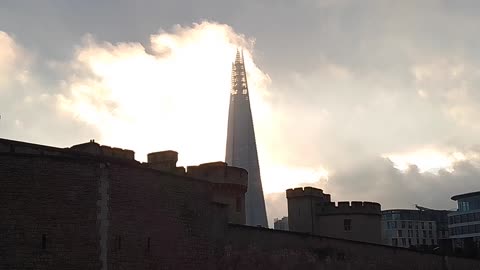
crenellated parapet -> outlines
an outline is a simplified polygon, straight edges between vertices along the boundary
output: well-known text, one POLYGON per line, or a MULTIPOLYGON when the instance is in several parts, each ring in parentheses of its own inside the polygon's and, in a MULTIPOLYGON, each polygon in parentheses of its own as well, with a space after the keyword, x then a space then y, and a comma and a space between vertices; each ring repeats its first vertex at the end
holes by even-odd
POLYGON ((330 194, 323 193, 323 190, 321 189, 316 188, 312 187, 300 187, 292 189, 287 189, 286 191, 286 195, 287 199, 291 199, 308 197, 312 197, 317 198, 322 201, 329 202, 331 201, 331 197, 330 194))
POLYGON ((327 215, 346 214, 350 215, 351 214, 356 214, 377 215, 381 215, 381 206, 379 203, 373 202, 351 201, 353 202, 345 201, 341 201, 336 203, 334 202, 327 202, 317 205, 316 210, 316 215, 327 215))
POLYGON ((9 140, 4 139, 0 139, 0 153, 23 154, 45 156, 68 157, 72 158, 83 157, 91 157, 93 156, 103 158, 110 158, 134 161, 135 152, 131 150, 102 145, 100 145, 93 140, 86 143, 75 145, 69 148, 60 148, 47 146, 28 143, 9 140))
POLYGON ((288 201, 289 230, 309 233, 353 240, 371 242, 376 243, 380 243, 380 228, 381 208, 380 203, 364 201, 348 201, 332 202, 329 194, 325 194, 321 189, 310 187, 287 189, 286 194, 288 201))
POLYGON ((94 140, 90 140, 89 142, 72 146, 70 149, 76 151, 90 154, 98 156, 103 156, 123 159, 134 160, 135 153, 131 150, 114 147, 103 145, 98 144, 94 140))

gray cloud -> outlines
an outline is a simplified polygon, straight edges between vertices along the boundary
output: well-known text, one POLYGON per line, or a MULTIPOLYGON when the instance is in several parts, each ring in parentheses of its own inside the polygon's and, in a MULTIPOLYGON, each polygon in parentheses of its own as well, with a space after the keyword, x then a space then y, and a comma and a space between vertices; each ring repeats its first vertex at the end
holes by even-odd
MULTIPOLYGON (((442 171, 438 174, 420 173, 413 168, 406 172, 397 171, 388 160, 379 157, 388 153, 399 153, 427 147, 441 149, 453 148, 465 153, 478 143, 480 128, 475 116, 480 113, 479 74, 480 19, 477 15, 480 8, 478 1, 449 1, 443 0, 411 1, 348 1, 344 0, 262 1, 115 1, 111 0, 63 2, 48 0, 36 2, 18 0, 1 2, 0 25, 16 42, 26 59, 16 59, 14 74, 29 74, 29 82, 13 81, 8 86, 10 92, 0 90, 2 136, 53 144, 66 144, 98 134, 96 129, 60 113, 52 105, 51 98, 66 91, 60 86, 71 71, 61 66, 73 59, 86 33, 91 33, 95 40, 109 42, 138 42, 148 48, 150 35, 162 29, 171 29, 175 24, 186 25, 206 19, 230 25, 236 32, 255 39, 254 58, 260 69, 268 73, 272 82, 265 97, 272 110, 271 126, 256 126, 260 151, 274 153, 273 164, 306 168, 326 167, 332 174, 326 186, 334 198, 378 200, 386 207, 408 207, 418 202, 430 207, 449 208, 451 203, 445 203, 451 194, 479 188, 473 180, 479 174, 476 165, 469 160, 456 164, 453 173, 442 171), (433 199, 426 199, 423 193, 436 194, 433 199)), ((268 201, 271 210, 281 202, 280 197, 268 201)), ((270 210, 272 216, 282 211, 270 210)))
MULTIPOLYGON (((383 158, 375 158, 358 163, 353 167, 342 169, 329 177, 328 181, 324 179, 314 183, 306 183, 299 186, 312 186, 323 189, 327 193, 331 194, 334 201, 349 201, 356 200, 381 202, 383 209, 401 208, 408 209, 414 209, 414 204, 436 209, 456 209, 456 203, 450 199, 453 195, 479 189, 478 180, 480 176, 480 167, 478 161, 462 161, 454 163, 452 172, 441 170, 437 173, 427 172, 420 172, 417 166, 411 165, 406 172, 398 170, 390 160, 383 158)), ((266 196, 266 204, 270 222, 277 217, 287 216, 287 202, 284 191, 280 193, 273 193, 266 196)))

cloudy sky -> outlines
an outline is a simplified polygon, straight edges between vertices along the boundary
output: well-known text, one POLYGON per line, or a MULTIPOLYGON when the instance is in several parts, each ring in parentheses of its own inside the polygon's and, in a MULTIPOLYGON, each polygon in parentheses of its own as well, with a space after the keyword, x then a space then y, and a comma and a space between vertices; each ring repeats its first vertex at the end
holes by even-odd
POLYGON ((286 214, 285 188, 303 185, 317 186, 332 194, 333 200, 367 200, 380 202, 383 208, 412 208, 415 203, 433 208, 450 209, 456 207, 450 196, 480 189, 480 123, 477 119, 480 112, 480 22, 478 1, 369 1, 338 0, 152 1, 103 0, 99 1, 41 1, 2 0, 0 6, 0 137, 64 147, 83 142, 93 138, 103 144, 134 149, 138 160, 144 160, 147 152, 169 149, 179 150, 181 166, 224 159, 230 73, 236 47, 243 47, 246 55, 250 90, 269 220, 286 214))

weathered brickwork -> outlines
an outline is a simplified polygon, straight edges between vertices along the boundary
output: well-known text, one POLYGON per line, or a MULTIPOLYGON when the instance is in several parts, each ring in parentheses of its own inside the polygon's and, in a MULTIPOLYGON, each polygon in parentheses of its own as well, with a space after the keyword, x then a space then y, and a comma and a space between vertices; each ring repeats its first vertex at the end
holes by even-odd
POLYGON ((0 154, 0 269, 52 269, 53 264, 60 269, 100 269, 98 251, 98 241, 96 217, 97 185, 97 171, 94 164, 90 162, 75 162, 54 158, 46 159, 41 157, 23 156, 18 155, 14 157, 0 154))
POLYGON ((223 255, 219 257, 218 269, 278 269, 301 270, 305 269, 334 270, 366 269, 371 270, 454 270, 480 269, 480 261, 461 258, 454 258, 416 252, 407 249, 325 237, 315 236, 302 233, 298 233, 236 225, 230 225, 225 241, 223 255))
POLYGON ((220 179, 223 164, 208 164, 203 169, 217 177, 214 182, 190 175, 180 170, 165 171, 153 169, 130 158, 131 154, 125 157, 84 154, 64 149, 32 145, 0 139, 0 269, 110 269, 294 269, 416 269, 435 270, 480 269, 480 262, 458 258, 447 258, 410 251, 399 248, 294 233, 274 231, 260 228, 228 224, 232 219, 232 206, 239 195, 239 186, 245 180, 240 172, 232 174, 225 170, 227 191, 222 196, 233 194, 233 198, 219 197, 220 179))
POLYGON ((208 185, 203 182, 190 179, 153 170, 112 165, 109 170, 111 183, 110 196, 111 207, 110 222, 111 226, 109 243, 111 247, 109 257, 111 269, 149 269, 153 266, 161 266, 165 269, 195 269, 200 268, 199 263, 204 266, 213 255, 212 232, 210 228, 215 219, 213 205, 210 201, 211 192, 208 185))

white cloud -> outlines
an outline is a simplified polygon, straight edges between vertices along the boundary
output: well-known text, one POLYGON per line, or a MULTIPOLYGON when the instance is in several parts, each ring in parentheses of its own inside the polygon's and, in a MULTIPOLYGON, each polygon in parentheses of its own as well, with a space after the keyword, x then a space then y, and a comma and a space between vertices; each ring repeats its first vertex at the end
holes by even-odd
POLYGON ((72 64, 76 72, 67 82, 68 93, 59 97, 59 104, 61 108, 78 118, 100 129, 102 143, 131 148, 138 152, 137 159, 145 160, 146 153, 160 150, 171 149, 179 151, 180 164, 187 165, 224 159, 227 114, 228 110, 231 66, 237 47, 244 47, 253 109, 255 113, 256 125, 261 131, 264 122, 268 119, 268 107, 263 102, 269 78, 254 64, 250 52, 253 42, 238 34, 230 26, 214 23, 205 22, 189 27, 176 26, 171 32, 163 31, 151 36, 151 47, 146 48, 139 43, 120 43, 114 44, 97 42, 90 37, 86 38, 85 44, 79 48, 72 64))
POLYGON ((29 79, 29 60, 27 55, 24 51, 15 41, 10 35, 5 32, 0 31, 0 92, 5 91, 9 88, 13 87, 15 83, 26 84, 29 79))

